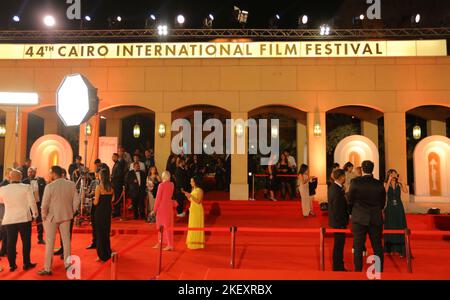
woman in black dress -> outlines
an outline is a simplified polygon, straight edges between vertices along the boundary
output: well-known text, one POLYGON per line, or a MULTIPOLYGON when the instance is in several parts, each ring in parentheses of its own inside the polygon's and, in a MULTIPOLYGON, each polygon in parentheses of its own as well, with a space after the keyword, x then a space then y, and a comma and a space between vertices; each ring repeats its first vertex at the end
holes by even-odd
POLYGON ((100 172, 100 184, 96 187, 94 205, 96 206, 94 218, 95 218, 97 241, 97 252, 98 256, 97 261, 106 262, 111 258, 110 236, 111 226, 112 204, 114 200, 114 193, 110 179, 110 175, 108 169, 102 169, 100 172))
MULTIPOLYGON (((291 195, 291 191, 290 178, 286 177, 278 177, 279 181, 279 185, 281 190, 281 197, 284 201, 286 198, 286 194, 291 195)), ((286 155, 283 152, 280 157, 280 160, 277 165, 277 171, 278 175, 288 175, 290 171, 290 170, 286 155)))
MULTIPOLYGON (((401 193, 407 193, 408 191, 405 185, 402 184, 400 177, 396 170, 389 170, 386 177, 385 187, 387 194, 387 203, 384 211, 385 219, 384 230, 403 230, 407 228, 407 224, 405 212, 401 197, 401 193)), ((404 235, 394 234, 385 234, 384 241, 385 252, 390 255, 397 253, 402 257, 406 257, 406 252, 404 235)))

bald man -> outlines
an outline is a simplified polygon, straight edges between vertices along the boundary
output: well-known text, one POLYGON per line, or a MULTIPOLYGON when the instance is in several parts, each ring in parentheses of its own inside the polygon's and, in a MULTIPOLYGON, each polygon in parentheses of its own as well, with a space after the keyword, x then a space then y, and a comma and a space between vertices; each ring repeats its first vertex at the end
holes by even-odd
POLYGON ((4 203, 5 207, 5 213, 2 224, 6 227, 8 238, 7 250, 10 272, 14 272, 17 268, 16 261, 16 246, 19 233, 22 241, 23 259, 23 270, 27 271, 36 267, 36 264, 31 262, 30 256, 31 246, 32 218, 38 218, 38 210, 31 186, 21 183, 22 179, 22 173, 17 170, 10 171, 10 184, 0 188, 0 203, 4 203))

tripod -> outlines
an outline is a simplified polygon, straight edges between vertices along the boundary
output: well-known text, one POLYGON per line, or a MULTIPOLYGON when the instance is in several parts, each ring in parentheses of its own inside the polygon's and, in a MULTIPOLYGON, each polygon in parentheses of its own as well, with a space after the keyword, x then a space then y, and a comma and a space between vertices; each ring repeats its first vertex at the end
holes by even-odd
POLYGON ((86 195, 88 187, 86 183, 87 179, 87 177, 86 179, 88 173, 84 173, 82 172, 76 183, 76 187, 79 183, 80 185, 79 192, 80 202, 80 206, 79 213, 75 218, 74 223, 75 221, 76 226, 82 226, 84 222, 90 223, 90 216, 86 214, 85 215, 84 208, 86 201, 86 195))

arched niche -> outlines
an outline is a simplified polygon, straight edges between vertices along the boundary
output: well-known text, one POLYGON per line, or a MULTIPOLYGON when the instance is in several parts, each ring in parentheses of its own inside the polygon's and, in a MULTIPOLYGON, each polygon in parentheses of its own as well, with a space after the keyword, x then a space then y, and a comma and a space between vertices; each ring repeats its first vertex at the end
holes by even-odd
POLYGON ((366 160, 373 161, 375 165, 374 172, 374 177, 379 179, 379 154, 377 146, 368 138, 364 136, 358 135, 353 135, 345 138, 339 142, 335 150, 334 155, 335 162, 337 162, 342 166, 348 162, 352 162, 355 167, 361 166, 361 163, 366 160))
POLYGON ((33 162, 33 164, 37 169, 37 175, 46 178, 46 177, 51 166, 56 165, 66 168, 71 164, 73 156, 73 151, 68 141, 62 137, 58 135, 50 134, 41 137, 35 141, 31 148, 30 153, 30 157, 33 162))
POLYGON ((415 200, 417 201, 450 202, 450 139, 443 136, 431 136, 422 140, 416 147, 413 154, 414 166, 415 200))

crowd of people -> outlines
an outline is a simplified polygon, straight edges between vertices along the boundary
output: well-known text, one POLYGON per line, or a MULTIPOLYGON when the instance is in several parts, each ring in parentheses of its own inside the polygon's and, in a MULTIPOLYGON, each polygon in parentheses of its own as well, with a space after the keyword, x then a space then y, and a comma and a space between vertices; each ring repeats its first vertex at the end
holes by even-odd
MULTIPOLYGON (((368 234, 375 255, 379 258, 380 265, 376 270, 382 273, 385 253, 389 255, 399 254, 403 258, 406 254, 404 235, 394 234, 384 234, 384 248, 383 245, 383 229, 400 230, 407 228, 406 217, 400 193, 407 193, 407 189, 396 170, 389 170, 384 183, 373 177, 374 163, 370 161, 364 161, 360 169, 355 167, 349 162, 344 165, 342 170, 338 164, 334 164, 331 179, 331 183, 328 189, 328 199, 329 227, 336 229, 346 229, 351 221, 353 235, 354 269, 357 273, 363 270, 363 257, 366 252, 366 239, 368 234)), ((333 266, 333 271, 347 271, 344 265, 344 249, 346 237, 345 233, 334 233, 333 266)))
MULTIPOLYGON (((11 273, 16 270, 16 246, 19 234, 23 245, 23 270, 30 270, 37 266, 30 259, 32 228, 32 221, 36 222, 38 245, 45 245, 45 255, 44 268, 37 273, 43 276, 52 274, 53 255, 60 255, 67 268, 71 249, 71 239, 74 219, 80 211, 80 202, 82 197, 85 204, 90 204, 90 220, 92 227, 92 242, 86 249, 96 249, 99 262, 107 262, 111 257, 110 231, 112 219, 132 210, 135 220, 145 220, 165 229, 155 248, 163 247, 166 252, 174 249, 173 233, 170 229, 174 224, 175 215, 180 218, 186 217, 187 209, 189 213, 188 228, 204 228, 204 220, 202 180, 211 168, 199 155, 170 155, 161 176, 156 168, 153 150, 145 150, 142 156, 138 150, 131 155, 120 145, 117 152, 112 155, 112 170, 98 158, 95 162, 95 170, 90 171, 82 164, 82 157, 77 156, 67 171, 59 166, 52 167, 47 181, 37 175, 37 170, 29 159, 23 165, 5 170, 5 178, 0 184, 0 232, 2 244, 0 256, 7 256, 11 273), (61 247, 54 252, 56 231, 60 233, 61 247), (131 199, 131 205, 127 206, 126 199, 131 199)), ((374 252, 383 261, 384 253, 405 255, 404 236, 387 233, 384 237, 384 250, 382 245, 383 227, 387 229, 406 229, 406 218, 400 194, 407 191, 396 170, 389 170, 384 185, 373 177, 374 162, 364 161, 361 167, 355 167, 349 161, 341 169, 338 163, 333 165, 328 192, 329 226, 336 229, 347 229, 351 218, 354 240, 354 259, 355 271, 362 271, 362 258, 366 250, 366 236, 369 235, 374 252)), ((275 195, 279 191, 282 197, 296 198, 299 193, 304 217, 315 216, 312 202, 317 186, 317 178, 309 175, 309 167, 303 163, 298 169, 294 158, 284 150, 277 163, 270 160, 266 170, 266 192, 269 199, 276 201, 275 195)), ((213 169, 217 186, 225 191, 229 189, 231 164, 229 156, 214 158, 213 169)), ((333 271, 345 271, 343 256, 345 241, 345 233, 334 233, 333 271)), ((189 230, 185 245, 190 249, 203 249, 205 245, 205 235, 203 231, 189 230)))
MULTIPOLYGON (((0 232, 2 244, 0 256, 7 256, 11 273, 17 269, 16 258, 16 247, 19 234, 23 245, 23 270, 29 270, 35 268, 37 264, 32 262, 30 257, 31 249, 32 223, 36 221, 37 231, 37 243, 45 246, 45 255, 44 268, 37 273, 43 276, 52 275, 52 266, 53 256, 59 255, 67 268, 70 264, 67 260, 71 252, 71 239, 74 220, 82 209, 81 202, 83 197, 85 207, 91 207, 89 212, 92 229, 92 242, 86 249, 97 249, 97 261, 106 263, 112 256, 110 237, 112 219, 132 210, 135 220, 144 220, 166 228, 162 240, 166 251, 173 250, 173 232, 167 229, 174 225, 174 208, 178 212, 177 217, 186 217, 186 202, 190 202, 188 223, 191 228, 204 228, 203 193, 201 180, 206 170, 197 156, 172 156, 168 159, 166 171, 159 175, 152 150, 145 150, 143 157, 138 150, 131 155, 120 145, 117 152, 112 155, 113 169, 99 159, 95 160, 95 170, 90 171, 83 165, 81 156, 76 156, 74 161, 66 170, 59 166, 53 166, 50 171, 48 180, 37 176, 37 171, 29 158, 22 166, 6 169, 5 178, 0 184, 0 232), (61 247, 54 252, 55 235, 58 230, 61 238, 61 247), (126 199, 131 199, 131 206, 127 207, 126 199)), ((205 247, 204 232, 188 231, 186 244, 189 249, 201 249, 205 247)), ((225 190, 227 183, 226 172, 224 169, 222 182, 225 190)), ((222 162, 218 160, 216 166, 222 166, 222 162)))

